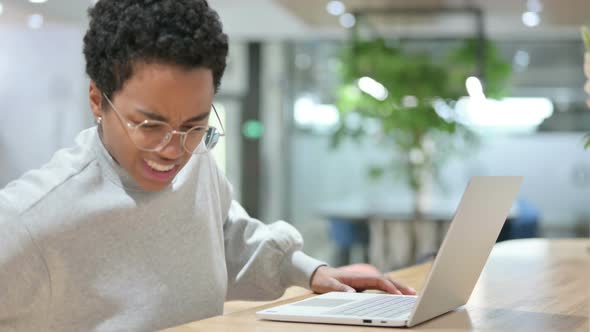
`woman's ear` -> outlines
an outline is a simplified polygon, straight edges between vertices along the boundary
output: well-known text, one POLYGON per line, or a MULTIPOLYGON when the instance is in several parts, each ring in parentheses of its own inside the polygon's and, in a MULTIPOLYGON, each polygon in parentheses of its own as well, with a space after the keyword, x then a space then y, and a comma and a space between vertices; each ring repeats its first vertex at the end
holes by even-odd
POLYGON ((94 81, 90 81, 89 92, 89 99, 91 111, 92 112, 95 119, 102 117, 102 106, 103 98, 101 90, 97 87, 94 81))

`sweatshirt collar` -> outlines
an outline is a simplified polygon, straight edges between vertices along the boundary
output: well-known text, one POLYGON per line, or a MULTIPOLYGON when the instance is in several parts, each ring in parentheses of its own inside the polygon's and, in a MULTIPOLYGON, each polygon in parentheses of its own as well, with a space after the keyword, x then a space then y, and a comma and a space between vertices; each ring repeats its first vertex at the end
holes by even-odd
MULTIPOLYGON (((120 165, 111 155, 103 143, 101 138, 100 129, 95 126, 94 143, 93 145, 96 152, 99 163, 106 177, 116 185, 128 190, 147 193, 149 192, 140 187, 129 173, 129 172, 122 167, 120 165)), ((167 190, 170 185, 165 190, 167 190)))

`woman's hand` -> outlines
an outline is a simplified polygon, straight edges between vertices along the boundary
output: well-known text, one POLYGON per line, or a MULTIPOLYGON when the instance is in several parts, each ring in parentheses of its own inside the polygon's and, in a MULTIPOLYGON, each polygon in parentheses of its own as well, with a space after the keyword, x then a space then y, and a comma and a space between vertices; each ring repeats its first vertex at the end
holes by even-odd
POLYGON ((359 292, 370 289, 380 290, 392 294, 415 295, 416 291, 412 288, 405 286, 398 282, 384 275, 369 273, 363 273, 341 270, 325 266, 322 266, 317 269, 312 278, 311 283, 311 289, 317 293, 324 293, 333 291, 348 292, 359 292))

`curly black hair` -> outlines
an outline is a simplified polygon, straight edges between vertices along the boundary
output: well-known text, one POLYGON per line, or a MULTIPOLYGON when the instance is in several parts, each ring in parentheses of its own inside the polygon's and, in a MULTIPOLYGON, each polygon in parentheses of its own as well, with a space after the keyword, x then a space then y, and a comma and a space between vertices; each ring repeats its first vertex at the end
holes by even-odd
POLYGON ((101 0, 88 10, 90 20, 89 27, 84 37, 84 53, 86 61, 86 72, 99 89, 109 97, 123 87, 125 81, 131 77, 135 63, 152 62, 179 65, 188 69, 200 67, 212 69, 215 91, 217 92, 225 69, 228 50, 228 39, 222 28, 218 14, 210 8, 206 0, 101 0))

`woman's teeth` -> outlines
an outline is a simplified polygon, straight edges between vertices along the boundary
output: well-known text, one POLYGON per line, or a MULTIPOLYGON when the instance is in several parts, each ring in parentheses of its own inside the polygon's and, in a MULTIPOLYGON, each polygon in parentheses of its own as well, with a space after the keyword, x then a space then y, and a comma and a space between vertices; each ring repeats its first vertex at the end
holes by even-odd
POLYGON ((170 165, 162 165, 157 163, 150 160, 146 160, 147 163, 149 167, 156 171, 163 172, 167 172, 172 170, 175 166, 174 164, 170 165))

